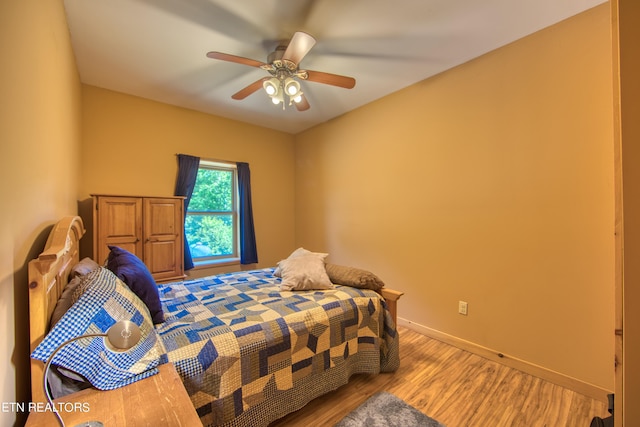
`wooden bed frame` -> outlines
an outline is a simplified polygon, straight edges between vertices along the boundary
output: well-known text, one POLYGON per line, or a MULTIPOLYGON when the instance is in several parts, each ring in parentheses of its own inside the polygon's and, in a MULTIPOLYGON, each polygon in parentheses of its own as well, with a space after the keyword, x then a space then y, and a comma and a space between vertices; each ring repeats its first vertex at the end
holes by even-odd
MULTIPOLYGON (((49 321, 64 288, 67 284, 71 268, 79 262, 79 242, 85 232, 83 221, 79 216, 68 216, 60 220, 53 228, 48 238, 43 252, 35 259, 29 262, 29 308, 30 330, 30 351, 32 352, 43 339, 49 331, 49 321)), ((43 377, 44 363, 30 358, 31 368, 31 386, 33 402, 46 402, 43 387, 43 377)), ((386 302, 395 323, 397 314, 397 301, 404 293, 384 288, 380 291, 386 302)))
MULTIPOLYGON (((81 218, 77 216, 70 216, 62 219, 54 226, 48 238, 43 252, 35 259, 29 262, 28 272, 29 276, 29 308, 30 330, 30 351, 31 353, 44 338, 49 330, 49 321, 64 288, 67 284, 70 271, 73 266, 79 262, 79 241, 85 232, 84 225, 81 218)), ((46 402, 43 387, 43 375, 44 365, 41 361, 30 359, 32 402, 46 402)))

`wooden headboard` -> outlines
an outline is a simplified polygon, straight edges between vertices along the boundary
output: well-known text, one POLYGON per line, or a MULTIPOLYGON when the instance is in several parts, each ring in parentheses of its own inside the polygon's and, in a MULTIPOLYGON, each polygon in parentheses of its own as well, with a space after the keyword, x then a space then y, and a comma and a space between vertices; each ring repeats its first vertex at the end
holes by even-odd
MULTIPOLYGON (((84 225, 81 218, 77 216, 69 216, 63 218, 55 225, 50 233, 43 252, 35 259, 29 262, 28 270, 29 280, 30 351, 32 352, 48 333, 51 315, 61 294, 68 281, 70 270, 79 260, 79 241, 85 232, 84 225)), ((44 363, 31 359, 31 379, 32 401, 37 402, 45 402, 46 400, 43 389, 43 375, 44 363)))

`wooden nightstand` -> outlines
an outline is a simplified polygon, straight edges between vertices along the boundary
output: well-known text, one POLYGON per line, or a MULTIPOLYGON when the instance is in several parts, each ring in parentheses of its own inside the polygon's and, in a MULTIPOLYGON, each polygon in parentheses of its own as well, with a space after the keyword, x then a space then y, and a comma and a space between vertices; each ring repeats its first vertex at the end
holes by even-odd
MULTIPOLYGON (((157 427, 182 426, 186 427, 197 426, 203 426, 173 364, 164 364, 159 367, 159 373, 153 376, 124 387, 113 390, 103 391, 92 389, 83 390, 55 400, 55 403, 67 402, 76 406, 79 410, 67 412, 61 412, 62 418, 67 426, 72 427, 83 422, 96 420, 102 422, 105 427, 135 427, 142 426, 157 427)), ((58 420, 52 412, 31 412, 26 423, 26 427, 42 427, 47 426, 58 427, 58 420)), ((70 409, 74 406, 67 404, 70 409)))

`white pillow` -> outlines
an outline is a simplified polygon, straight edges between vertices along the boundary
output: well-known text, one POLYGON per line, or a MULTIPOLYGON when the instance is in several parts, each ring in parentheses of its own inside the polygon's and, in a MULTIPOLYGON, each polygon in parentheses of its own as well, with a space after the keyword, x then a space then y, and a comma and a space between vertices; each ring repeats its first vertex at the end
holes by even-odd
POLYGON ((280 286, 280 291, 303 290, 314 290, 333 289, 333 285, 330 280, 326 272, 324 259, 313 254, 301 255, 281 261, 278 264, 281 270, 281 274, 282 280, 280 286))
MULTIPOLYGON (((312 252, 301 247, 291 253, 287 259, 290 259, 306 255, 313 255, 319 258, 324 261, 328 255, 327 253, 320 253, 312 252)), ((277 265, 273 273, 273 275, 277 277, 281 277, 281 270, 280 263, 284 260, 281 260, 277 265)))

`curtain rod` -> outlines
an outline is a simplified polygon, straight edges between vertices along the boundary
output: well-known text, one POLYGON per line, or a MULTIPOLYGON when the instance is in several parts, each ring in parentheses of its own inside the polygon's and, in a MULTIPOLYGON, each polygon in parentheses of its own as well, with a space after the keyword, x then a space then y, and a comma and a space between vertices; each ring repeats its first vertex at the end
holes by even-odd
MULTIPOLYGON (((205 157, 207 158, 201 158, 201 159, 206 161, 222 163, 235 164, 239 163, 239 161, 226 160, 222 159, 211 158, 205 157)), ((177 156, 185 153, 176 153, 175 155, 177 156)))

